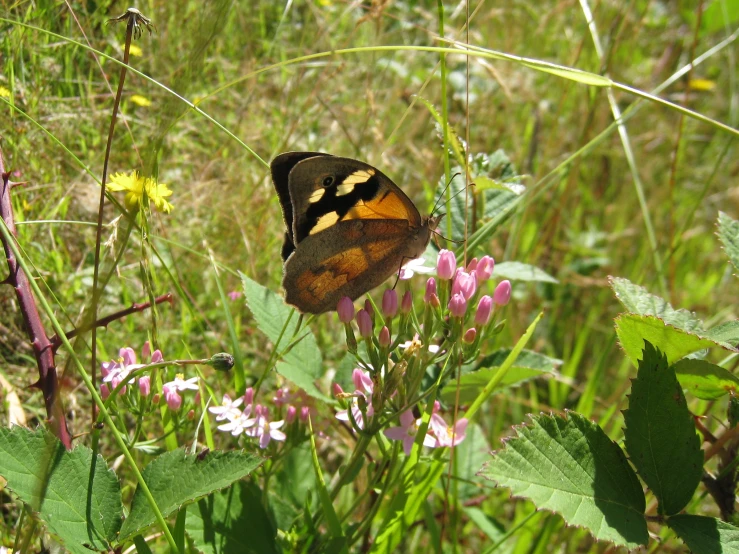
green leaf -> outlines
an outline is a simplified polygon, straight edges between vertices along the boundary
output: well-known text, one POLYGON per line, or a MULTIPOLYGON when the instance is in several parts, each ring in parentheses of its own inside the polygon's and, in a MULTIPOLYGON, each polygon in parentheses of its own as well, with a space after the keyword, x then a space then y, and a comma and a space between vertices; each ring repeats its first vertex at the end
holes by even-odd
MULTIPOLYGON (((561 360, 555 359, 530 350, 522 350, 512 366, 504 376, 498 388, 514 387, 539 377, 550 377, 556 373, 556 368, 563 363, 561 360)), ((473 401, 489 381, 511 352, 512 348, 503 348, 483 358, 478 365, 479 369, 463 374, 460 379, 460 402, 465 403, 473 401)), ((455 379, 446 385, 441 392, 441 399, 448 404, 456 401, 457 391, 457 383, 455 379)))
POLYGON ((688 355, 701 350, 718 346, 730 350, 736 350, 730 345, 697 335, 666 324, 660 319, 654 316, 647 316, 632 314, 621 314, 616 319, 616 331, 621 345, 629 359, 636 365, 644 345, 644 341, 648 341, 656 347, 667 356, 668 363, 671 364, 688 355))
MULTIPOLYGON (((496 219, 496 226, 488 228, 486 236, 490 236, 493 232, 511 213, 523 189, 523 185, 518 182, 514 167, 502 149, 491 154, 477 154, 472 159, 469 167, 473 183, 478 177, 482 176, 507 185, 501 189, 488 187, 479 191, 472 187, 468 190, 467 213, 470 221, 488 222, 496 219), (476 205, 477 213, 472 213, 476 205), (475 202, 471 199, 474 193, 475 202)), ((452 169, 452 175, 457 174, 448 185, 452 198, 448 210, 446 217, 452 220, 452 237, 446 237, 461 241, 465 236, 465 173, 461 167, 455 165, 452 169)), ((443 175, 438 184, 434 199, 436 203, 442 195, 446 198, 445 191, 447 184, 443 175)))
POLYGON ((739 320, 732 320, 724 323, 712 328, 705 333, 705 336, 719 342, 727 343, 735 347, 739 344, 739 320))
POLYGON ((513 280, 535 282, 543 282, 556 284, 560 282, 557 279, 535 266, 519 262, 512 261, 510 262, 502 262, 495 265, 494 272, 496 278, 503 278, 513 280))
POLYGON ((735 23, 739 20, 739 3, 730 1, 714 1, 709 4, 703 13, 701 20, 701 30, 705 33, 713 33, 717 31, 723 31, 728 28, 731 29, 735 27, 735 23))
POLYGON ((625 447, 640 476, 659 500, 658 513, 669 515, 676 514, 686 506, 698 485, 703 471, 703 454, 692 416, 688 408, 680 385, 672 368, 668 366, 667 358, 646 341, 642 359, 639 363, 637 377, 633 380, 628 410, 624 411, 625 427, 625 447))
MULTIPOLYGON (((242 451, 211 451, 202 460, 195 456, 186 455, 183 449, 178 449, 159 456, 144 468, 142 474, 163 516, 166 517, 184 504, 195 500, 225 487, 249 474, 263 463, 264 459, 242 451)), ((155 516, 143 492, 138 487, 134 494, 130 514, 123 524, 120 534, 121 542, 155 522, 155 516)))
MULTIPOLYGON (((283 353, 292 339, 298 315, 294 308, 288 307, 278 295, 241 273, 247 305, 253 314, 258 328, 275 344, 279 343, 278 350, 283 353)), ((314 335, 309 327, 302 327, 298 333, 297 342, 287 351, 276 365, 276 371, 312 396, 323 401, 331 402, 315 385, 315 380, 321 376, 323 370, 322 357, 314 335)))
POLYGON ((683 540, 688 548, 695 554, 739 554, 739 528, 715 518, 684 514, 671 516, 667 521, 668 526, 683 540))
POLYGON ((540 415, 531 417, 532 425, 515 428, 518 435, 505 441, 505 448, 493 454, 493 459, 485 464, 479 475, 511 489, 513 496, 528 498, 539 508, 559 513, 568 524, 585 527, 595 538, 631 548, 646 544, 648 539, 647 526, 644 518, 645 500, 641 485, 620 447, 607 436, 599 426, 574 412, 568 412, 567 417, 540 415))
POLYGON ((723 245, 729 259, 736 269, 739 269, 739 221, 733 219, 723 212, 719 212, 718 225, 718 235, 720 240, 723 245))
POLYGON ((735 392, 739 386, 739 379, 727 370, 704 360, 690 359, 684 359, 675 363, 673 367, 680 385, 697 397, 706 400, 715 400, 731 391, 735 392))
POLYGON ((208 554, 238 554, 242 553, 267 554, 281 552, 276 543, 277 530, 264 507, 261 490, 253 483, 238 481, 233 486, 202 499, 188 507, 186 530, 198 551, 208 554))
POLYGON ((701 333, 703 329, 703 322, 693 313, 683 309, 676 310, 665 300, 658 296, 651 294, 643 287, 632 283, 626 279, 610 277, 610 284, 617 298, 625 307, 628 311, 636 314, 656 316, 664 322, 684 331, 701 333))
POLYGON ((91 449, 80 445, 68 452, 58 439, 42 429, 33 431, 16 426, 11 429, 0 428, 0 473, 7 481, 7 486, 45 522, 50 533, 59 539, 69 552, 89 554, 90 550, 109 550, 121 525, 122 507, 119 483, 115 474, 109 470, 101 455, 93 457, 91 449))

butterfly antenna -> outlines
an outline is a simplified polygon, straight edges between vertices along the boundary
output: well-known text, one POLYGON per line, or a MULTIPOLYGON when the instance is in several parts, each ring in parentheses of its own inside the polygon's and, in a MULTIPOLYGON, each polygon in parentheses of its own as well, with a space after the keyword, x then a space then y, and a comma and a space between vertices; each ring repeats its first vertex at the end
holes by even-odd
MULTIPOLYGON (((444 197, 444 194, 450 186, 451 182, 458 176, 462 173, 458 172, 453 175, 448 183, 445 187, 431 212, 432 215, 436 210, 439 204, 444 197)), ((474 182, 467 185, 453 194, 450 198, 450 200, 457 196, 466 190, 468 186, 475 186, 474 182)))
POLYGON ((462 244, 466 241, 462 240, 456 240, 448 238, 447 238, 436 230, 435 230, 431 233, 437 236, 446 241, 453 242, 451 243, 458 244, 462 244))

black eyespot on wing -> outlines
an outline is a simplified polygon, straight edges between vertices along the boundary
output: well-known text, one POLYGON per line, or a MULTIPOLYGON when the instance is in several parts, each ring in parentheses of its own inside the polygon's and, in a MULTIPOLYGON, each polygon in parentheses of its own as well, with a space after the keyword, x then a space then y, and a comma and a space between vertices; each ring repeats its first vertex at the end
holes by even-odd
POLYGON ((326 189, 320 200, 310 205, 306 211, 305 220, 298 226, 296 242, 298 242, 310 234, 311 229, 315 226, 320 218, 329 213, 336 212, 338 216, 340 222, 348 212, 361 201, 367 202, 373 199, 378 195, 380 188, 380 181, 376 175, 371 177, 365 182, 357 184, 350 193, 337 196, 337 183, 341 184, 349 175, 343 175, 333 179, 332 185, 326 189))
POLYGON ((333 176, 329 176, 325 177, 322 183, 323 188, 328 188, 332 186, 333 185, 335 180, 333 176))

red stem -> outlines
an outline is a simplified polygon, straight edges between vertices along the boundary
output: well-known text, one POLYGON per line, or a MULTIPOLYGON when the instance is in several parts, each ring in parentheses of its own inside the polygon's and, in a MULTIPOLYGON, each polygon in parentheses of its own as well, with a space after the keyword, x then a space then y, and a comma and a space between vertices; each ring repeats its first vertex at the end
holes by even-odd
MULTIPOLYGON (((11 248, 2 236, 2 242, 9 269, 9 275, 3 282, 13 286, 26 327, 26 332, 31 342, 39 371, 39 379, 32 386, 39 388, 43 394, 49 426, 54 434, 64 445, 67 450, 71 449, 71 437, 65 420, 64 411, 59 392, 59 386, 52 344, 45 331, 27 276, 19 265, 11 248)), ((2 177, 0 188, 0 215, 13 236, 17 236, 10 195, 9 173, 5 172, 2 155, 0 151, 0 173, 2 177)))

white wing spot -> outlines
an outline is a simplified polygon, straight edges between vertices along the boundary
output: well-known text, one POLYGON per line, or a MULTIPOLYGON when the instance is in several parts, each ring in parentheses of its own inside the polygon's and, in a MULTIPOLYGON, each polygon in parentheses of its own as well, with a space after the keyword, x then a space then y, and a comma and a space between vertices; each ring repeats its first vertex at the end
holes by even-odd
POLYGON ((376 172, 372 169, 368 170, 360 170, 356 171, 344 179, 341 184, 337 186, 336 192, 336 196, 342 196, 351 193, 354 189, 355 185, 367 182, 376 172))
POLYGON ((323 196, 325 192, 325 189, 321 188, 314 191, 313 191, 309 197, 308 201, 311 203, 315 203, 319 201, 323 196))

